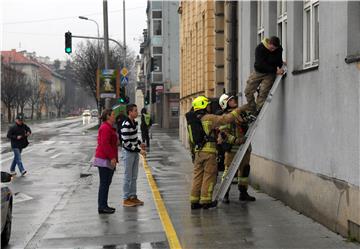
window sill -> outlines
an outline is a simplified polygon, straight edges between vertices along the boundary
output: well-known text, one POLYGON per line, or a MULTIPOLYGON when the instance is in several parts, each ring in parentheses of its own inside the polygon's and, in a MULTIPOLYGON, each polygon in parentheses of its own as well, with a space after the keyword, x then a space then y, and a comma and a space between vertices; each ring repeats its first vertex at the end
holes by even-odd
POLYGON ((356 55, 349 55, 345 58, 345 62, 348 64, 356 62, 359 62, 360 60, 360 55, 358 54, 356 55))
POLYGON ((299 69, 292 71, 292 74, 295 75, 301 74, 312 71, 318 70, 319 66, 320 65, 316 65, 316 66, 309 67, 307 68, 299 69))

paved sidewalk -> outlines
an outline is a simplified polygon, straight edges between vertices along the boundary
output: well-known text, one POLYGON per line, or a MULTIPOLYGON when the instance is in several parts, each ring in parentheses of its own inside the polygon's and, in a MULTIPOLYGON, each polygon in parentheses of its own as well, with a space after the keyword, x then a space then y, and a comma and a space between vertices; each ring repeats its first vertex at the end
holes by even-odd
MULTIPOLYGON (((238 192, 234 185, 231 192, 231 205, 222 205, 215 209, 190 211, 189 196, 191 185, 191 178, 192 166, 189 154, 178 141, 176 130, 166 130, 154 128, 151 144, 151 150, 147 158, 148 163, 176 232, 182 248, 277 248, 359 248, 358 244, 350 243, 321 225, 291 209, 280 202, 262 193, 249 190, 258 200, 253 203, 241 203, 237 200, 238 192)), ((145 205, 134 208, 125 208, 121 206, 122 185, 124 169, 121 162, 114 176, 109 195, 110 205, 116 208, 116 212, 111 215, 98 215, 97 210, 98 173, 96 168, 90 168, 89 173, 94 175, 80 179, 77 185, 70 189, 37 233, 36 237, 32 242, 34 248, 163 248, 170 248, 166 235, 166 229, 162 226, 142 164, 140 166, 138 184, 138 192, 139 198, 145 201, 145 205)))

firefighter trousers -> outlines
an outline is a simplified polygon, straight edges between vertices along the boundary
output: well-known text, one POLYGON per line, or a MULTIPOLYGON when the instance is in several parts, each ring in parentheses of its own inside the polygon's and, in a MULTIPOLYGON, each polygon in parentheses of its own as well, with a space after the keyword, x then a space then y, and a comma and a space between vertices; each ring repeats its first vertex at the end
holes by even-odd
MULTIPOLYGON (((251 146, 250 144, 240 164, 240 166, 237 173, 238 186, 244 186, 246 190, 248 187, 248 178, 250 171, 250 163, 249 165, 251 154, 251 146)), ((236 153, 237 152, 226 152, 225 155, 225 159, 224 163, 225 169, 223 174, 223 178, 225 177, 228 172, 228 169, 230 166, 236 153)))
POLYGON ((212 199, 213 190, 216 183, 217 173, 217 167, 216 154, 214 153, 200 152, 196 152, 195 156, 194 165, 192 186, 191 195, 190 199, 191 203, 202 203, 200 204, 211 203, 212 199))

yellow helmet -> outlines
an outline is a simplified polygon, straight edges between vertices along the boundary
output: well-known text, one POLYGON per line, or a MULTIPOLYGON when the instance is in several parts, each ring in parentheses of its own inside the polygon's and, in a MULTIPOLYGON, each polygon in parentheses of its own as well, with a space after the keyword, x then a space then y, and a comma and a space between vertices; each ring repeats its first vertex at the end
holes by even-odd
POLYGON ((204 96, 199 96, 193 100, 192 105, 194 109, 194 111, 196 111, 201 110, 206 108, 209 103, 209 99, 204 96))

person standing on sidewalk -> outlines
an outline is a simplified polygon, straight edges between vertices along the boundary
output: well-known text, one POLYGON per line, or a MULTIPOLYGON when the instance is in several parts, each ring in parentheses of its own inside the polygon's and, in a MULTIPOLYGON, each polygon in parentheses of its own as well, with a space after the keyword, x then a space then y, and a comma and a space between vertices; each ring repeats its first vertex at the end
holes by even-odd
POLYGON ((11 141, 11 146, 14 153, 14 158, 10 167, 10 174, 12 175, 16 175, 16 174, 15 168, 17 164, 20 171, 22 177, 23 176, 27 173, 27 172, 23 165, 21 157, 21 153, 23 149, 27 147, 29 143, 28 138, 31 134, 31 130, 24 122, 24 115, 20 113, 16 117, 15 123, 8 131, 7 136, 11 141))
POLYGON ((200 96, 195 98, 192 104, 197 120, 201 121, 202 131, 193 130, 190 125, 189 131, 188 129, 190 141, 195 142, 196 133, 200 133, 205 132, 204 140, 201 147, 195 145, 195 154, 192 187, 190 199, 191 205, 191 209, 197 209, 201 208, 206 209, 216 207, 217 203, 216 201, 212 201, 213 190, 216 183, 217 172, 216 149, 215 129, 222 125, 233 122, 237 119, 242 120, 240 113, 248 110, 248 106, 245 105, 235 109, 228 114, 218 115, 210 114, 210 100, 204 96, 200 96))
POLYGON ((281 75, 285 72, 282 68, 283 63, 282 56, 282 49, 279 38, 275 36, 270 38, 266 38, 256 47, 255 52, 255 57, 254 70, 249 77, 245 90, 245 95, 250 108, 252 113, 256 115, 258 114, 265 101, 270 90, 274 82, 276 75, 281 75), (260 88, 256 101, 254 95, 258 88, 260 88))
POLYGON ((144 156, 146 156, 145 147, 138 138, 137 122, 135 119, 137 118, 138 114, 137 106, 134 104, 130 104, 126 106, 127 118, 123 123, 121 127, 121 133, 123 145, 123 156, 125 169, 123 189, 123 206, 128 207, 132 207, 145 204, 145 203, 137 198, 137 182, 139 158, 139 153, 144 156))
POLYGON ((96 150, 95 158, 93 163, 95 167, 98 167, 100 180, 99 186, 98 197, 98 214, 110 214, 115 212, 115 208, 109 207, 108 204, 108 195, 109 189, 116 166, 118 159, 118 136, 116 130, 113 126, 115 122, 115 113, 110 109, 105 109, 101 116, 102 123, 99 129, 97 138, 98 142, 96 150))
POLYGON ((116 125, 117 131, 119 138, 119 143, 120 141, 119 146, 123 145, 122 144, 121 135, 121 126, 123 122, 126 118, 126 115, 125 115, 123 110, 122 109, 119 113, 119 114, 116 118, 116 125))
POLYGON ((141 131, 142 141, 144 143, 146 143, 146 146, 149 150, 150 146, 150 143, 149 130, 152 124, 152 120, 151 119, 150 114, 148 114, 146 108, 143 108, 141 111, 141 123, 140 127, 141 131))
MULTIPOLYGON (((220 127, 220 134, 218 139, 218 143, 222 145, 225 151, 224 170, 223 174, 222 179, 224 179, 228 172, 228 168, 229 168, 234 158, 236 153, 239 149, 241 144, 245 143, 245 135, 248 128, 248 123, 235 120, 235 122, 230 124, 225 125, 220 127)), ((239 199, 241 201, 254 201, 257 199, 254 197, 249 195, 247 191, 248 189, 248 177, 250 173, 251 144, 250 144, 241 162, 238 170, 237 175, 238 188, 240 192, 239 199)), ((235 96, 231 95, 223 94, 219 99, 219 103, 224 112, 225 113, 229 113, 233 110, 238 106, 235 96)), ((229 196, 230 186, 224 198, 223 202, 227 204, 230 203, 229 196)))

